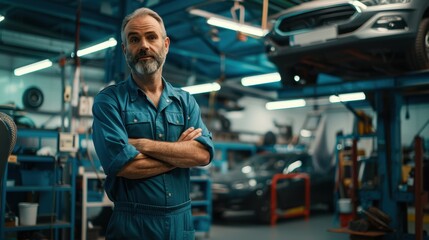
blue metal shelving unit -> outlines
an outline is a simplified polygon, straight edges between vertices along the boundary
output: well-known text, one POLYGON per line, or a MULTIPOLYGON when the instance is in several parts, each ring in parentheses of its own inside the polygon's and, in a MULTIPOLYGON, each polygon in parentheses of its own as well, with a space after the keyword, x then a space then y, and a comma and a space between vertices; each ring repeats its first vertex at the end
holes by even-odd
POLYGON ((191 204, 193 211, 193 217, 194 227, 196 232, 201 232, 205 233, 207 239, 208 238, 212 220, 212 204, 211 183, 211 179, 207 176, 191 176, 191 191, 193 190, 192 186, 198 185, 198 190, 202 192, 201 196, 194 199, 191 198, 192 201, 191 204))
MULTIPOLYGON (((59 239, 66 234, 60 234, 62 230, 68 230, 69 232, 67 239, 74 239, 75 205, 75 189, 76 163, 75 159, 67 156, 65 164, 69 167, 69 171, 59 172, 58 166, 59 155, 55 156, 43 156, 17 155, 17 160, 18 164, 29 164, 33 165, 42 164, 51 164, 54 166, 53 170, 55 174, 52 175, 53 179, 52 184, 46 185, 37 185, 33 186, 29 185, 6 186, 8 175, 8 168, 3 178, 3 184, 1 194, 2 201, 0 213, 4 217, 6 213, 6 195, 29 192, 46 193, 52 193, 55 197, 55 203, 54 201, 56 220, 49 223, 38 223, 32 226, 5 226, 5 221, 0 221, 0 239, 5 239, 5 235, 9 233, 25 231, 46 230, 53 230, 53 239, 59 239), (66 217, 62 209, 67 193, 68 195, 70 211, 66 217), (67 184, 62 183, 59 179, 63 173, 70 173, 67 184)), ((24 144, 29 138, 32 144, 36 143, 34 147, 40 148, 47 144, 57 141, 58 135, 57 131, 25 129, 18 129, 17 136, 17 144, 24 144)))

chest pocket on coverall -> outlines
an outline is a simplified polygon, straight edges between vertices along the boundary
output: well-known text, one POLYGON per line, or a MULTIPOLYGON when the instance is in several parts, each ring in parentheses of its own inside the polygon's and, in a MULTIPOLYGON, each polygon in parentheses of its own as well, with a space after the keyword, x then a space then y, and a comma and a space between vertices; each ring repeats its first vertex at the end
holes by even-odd
POLYGON ((185 124, 184 117, 182 112, 174 112, 166 111, 166 118, 168 125, 168 141, 177 141, 184 130, 185 124))
POLYGON ((125 125, 128 135, 128 137, 133 138, 153 138, 152 131, 152 123, 151 123, 149 114, 148 114, 144 112, 124 112, 124 119, 125 125))

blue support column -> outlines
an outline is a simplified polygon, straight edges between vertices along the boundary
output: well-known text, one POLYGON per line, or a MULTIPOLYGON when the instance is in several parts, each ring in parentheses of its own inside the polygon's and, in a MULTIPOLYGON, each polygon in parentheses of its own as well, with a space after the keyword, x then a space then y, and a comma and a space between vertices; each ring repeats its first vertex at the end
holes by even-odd
POLYGON ((105 68, 105 83, 108 83, 112 81, 119 82, 125 79, 126 77, 127 66, 126 65, 125 60, 122 49, 121 31, 122 19, 133 10, 130 1, 121 1, 120 8, 119 12, 121 13, 118 20, 115 25, 116 25, 115 40, 116 38, 117 43, 116 47, 111 51, 109 51, 106 57, 105 68))
POLYGON ((398 211, 396 216, 398 225, 397 231, 398 239, 404 239, 403 236, 407 231, 407 209, 406 202, 402 201, 398 199, 399 191, 399 185, 402 184, 402 158, 401 125, 401 109, 403 102, 403 95, 396 91, 395 90, 394 94, 390 94, 390 106, 392 113, 390 119, 390 130, 391 144, 390 153, 391 169, 390 167, 391 174, 391 178, 392 184, 391 193, 393 197, 396 202, 396 207, 398 211))
POLYGON ((391 220, 390 226, 396 231, 387 235, 386 239, 403 240, 403 235, 406 231, 404 222, 406 215, 406 208, 404 209, 403 203, 399 202, 397 198, 398 194, 398 187, 401 181, 401 143, 400 120, 400 111, 402 104, 402 97, 397 91, 381 91, 375 93, 377 117, 377 125, 378 159, 378 172, 380 187, 380 196, 379 208, 390 216, 391 220))

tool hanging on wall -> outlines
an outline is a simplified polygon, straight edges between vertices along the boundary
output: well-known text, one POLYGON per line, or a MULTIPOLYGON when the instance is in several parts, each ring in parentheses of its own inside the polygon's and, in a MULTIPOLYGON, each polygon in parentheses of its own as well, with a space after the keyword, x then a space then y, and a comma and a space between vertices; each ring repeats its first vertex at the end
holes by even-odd
MULTIPOLYGON (((233 6, 230 11, 231 11, 231 14, 234 21, 236 21, 241 24, 244 24, 245 16, 245 9, 243 5, 239 5, 241 1, 235 1, 233 6), (238 17, 237 16, 237 11, 239 12, 238 17)), ((238 40, 243 42, 246 41, 247 41, 247 36, 243 33, 241 31, 237 31, 237 35, 236 36, 238 40)))
POLYGON ((31 87, 30 87, 24 91, 22 100, 23 102, 24 107, 32 109, 36 109, 40 107, 43 103, 44 101, 44 97, 43 93, 40 88, 33 86, 31 87))
POLYGON ((72 87, 72 93, 71 104, 74 108, 78 106, 79 96, 79 88, 80 80, 81 76, 80 59, 77 53, 79 48, 80 42, 80 31, 81 11, 81 1, 78 1, 78 4, 76 12, 76 26, 75 45, 74 56, 75 70, 72 87))

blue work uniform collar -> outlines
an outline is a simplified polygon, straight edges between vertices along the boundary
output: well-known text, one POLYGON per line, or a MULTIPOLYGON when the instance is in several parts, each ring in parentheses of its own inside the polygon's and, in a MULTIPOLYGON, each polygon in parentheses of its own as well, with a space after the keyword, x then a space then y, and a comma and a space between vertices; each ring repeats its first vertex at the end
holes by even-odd
MULTIPOLYGON (((129 93, 131 103, 132 102, 136 101, 136 100, 138 96, 139 92, 142 92, 144 94, 143 92, 138 86, 133 79, 131 74, 127 80, 127 86, 129 93)), ((177 92, 174 90, 173 86, 169 83, 162 76, 163 85, 164 87, 163 92, 161 97, 164 98, 168 98, 165 100, 169 103, 171 98, 179 99, 177 92)))

